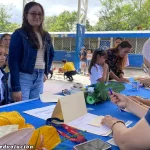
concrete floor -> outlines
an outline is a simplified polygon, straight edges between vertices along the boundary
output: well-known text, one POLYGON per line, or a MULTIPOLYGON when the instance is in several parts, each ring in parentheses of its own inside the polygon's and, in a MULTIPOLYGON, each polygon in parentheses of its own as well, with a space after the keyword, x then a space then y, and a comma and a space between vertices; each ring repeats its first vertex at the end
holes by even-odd
MULTIPOLYGON (((55 78, 49 79, 44 83, 44 91, 48 91, 53 94, 54 93, 56 93, 62 91, 64 89, 68 89, 74 84, 72 83, 77 82, 84 84, 82 85, 89 85, 90 83, 89 76, 79 75, 75 75, 74 78, 74 82, 67 82, 69 81, 66 80, 65 81, 62 75, 56 75, 55 78)), ((141 69, 129 69, 129 68, 124 70, 125 76, 126 77, 148 77, 148 75, 141 69)), ((60 63, 54 63, 54 66, 57 68, 61 68, 62 66, 62 64, 60 63)))

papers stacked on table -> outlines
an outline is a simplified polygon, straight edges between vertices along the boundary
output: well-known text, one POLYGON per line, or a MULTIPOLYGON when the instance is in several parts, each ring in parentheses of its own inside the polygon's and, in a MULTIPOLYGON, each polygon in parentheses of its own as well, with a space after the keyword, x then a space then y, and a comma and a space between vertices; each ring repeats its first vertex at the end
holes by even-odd
POLYGON ((26 149, 28 148, 19 147, 21 148, 16 147, 12 147, 14 146, 23 146, 28 145, 28 143, 31 137, 34 130, 34 128, 29 128, 19 129, 18 131, 18 125, 7 125, 5 126, 0 126, 0 146, 1 146, 3 150, 10 149, 8 150, 15 149, 19 149, 21 150, 26 149), (8 148, 7 146, 13 146, 8 148))

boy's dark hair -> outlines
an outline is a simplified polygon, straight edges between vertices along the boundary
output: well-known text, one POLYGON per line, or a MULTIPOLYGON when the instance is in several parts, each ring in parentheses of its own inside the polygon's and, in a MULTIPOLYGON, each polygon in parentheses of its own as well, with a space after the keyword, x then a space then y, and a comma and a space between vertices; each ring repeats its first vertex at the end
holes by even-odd
POLYGON ((97 60, 97 56, 105 56, 107 59, 107 52, 105 50, 98 48, 100 49, 95 49, 93 55, 92 59, 90 63, 90 65, 88 69, 88 71, 91 75, 91 70, 92 66, 94 66, 95 65, 97 60))
POLYGON ((62 62, 65 63, 68 61, 65 59, 63 59, 62 62))
POLYGON ((115 40, 115 41, 119 39, 122 41, 124 40, 120 37, 117 37, 115 40))
POLYGON ((2 35, 0 39, 3 40, 3 38, 5 38, 7 36, 12 36, 10 34, 6 33, 2 35))

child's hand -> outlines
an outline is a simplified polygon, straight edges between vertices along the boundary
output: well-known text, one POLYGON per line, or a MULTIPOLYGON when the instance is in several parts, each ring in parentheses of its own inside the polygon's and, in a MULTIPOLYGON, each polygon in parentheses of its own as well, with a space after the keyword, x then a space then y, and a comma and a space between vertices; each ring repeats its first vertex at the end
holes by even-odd
POLYGON ((48 78, 44 73, 44 76, 43 81, 45 82, 48 78))
POLYGON ((103 70, 108 70, 108 64, 106 63, 104 63, 103 68, 103 70))
POLYGON ((121 78, 120 77, 119 82, 123 82, 127 83, 131 82, 126 78, 121 78))

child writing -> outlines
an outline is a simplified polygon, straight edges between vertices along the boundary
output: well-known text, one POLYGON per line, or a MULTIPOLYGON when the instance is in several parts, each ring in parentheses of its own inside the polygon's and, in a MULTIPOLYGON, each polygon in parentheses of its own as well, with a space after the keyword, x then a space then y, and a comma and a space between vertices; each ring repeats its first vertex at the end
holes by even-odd
POLYGON ((98 82, 105 82, 107 78, 108 72, 108 66, 105 62, 107 57, 107 55, 106 51, 105 51, 101 49, 96 49, 93 54, 93 55, 89 68, 88 72, 89 70, 91 84, 96 84, 98 82))
POLYGON ((6 60, 5 49, 1 44, 0 46, 0 105, 3 105, 8 103, 9 102, 8 99, 9 95, 7 82, 7 78, 6 74, 2 68, 6 60))

